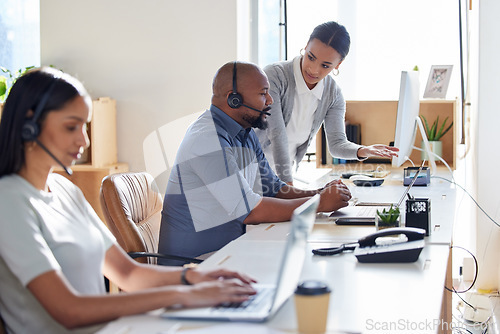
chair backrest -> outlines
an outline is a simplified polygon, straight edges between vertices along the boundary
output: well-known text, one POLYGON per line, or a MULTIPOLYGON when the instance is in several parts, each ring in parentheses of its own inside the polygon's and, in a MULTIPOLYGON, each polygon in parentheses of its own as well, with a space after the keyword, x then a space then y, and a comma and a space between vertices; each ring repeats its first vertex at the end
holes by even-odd
MULTIPOLYGON (((162 197, 151 175, 145 172, 129 172, 109 175, 103 179, 100 192, 100 200, 103 213, 108 227, 115 237, 120 246, 127 252, 146 252, 157 253, 162 206, 162 197)), ((151 263, 156 264, 156 258, 136 258, 139 262, 151 263)))
POLYGON ((7 332, 4 321, 3 320, 0 314, 0 334, 6 334, 7 332))

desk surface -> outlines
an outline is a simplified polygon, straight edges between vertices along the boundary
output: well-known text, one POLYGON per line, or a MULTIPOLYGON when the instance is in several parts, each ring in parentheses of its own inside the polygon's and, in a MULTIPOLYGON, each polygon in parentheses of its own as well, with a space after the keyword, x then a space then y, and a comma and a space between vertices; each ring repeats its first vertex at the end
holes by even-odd
MULTIPOLYGON (((313 256, 312 248, 326 247, 356 240, 360 237, 375 231, 372 226, 338 226, 324 219, 318 220, 309 239, 308 248, 301 279, 317 279, 325 281, 333 290, 330 301, 328 328, 329 333, 361 332, 376 333, 398 332, 419 333, 435 333, 440 331, 441 308, 449 255, 455 208, 455 190, 447 181, 433 179, 430 187, 416 187, 412 189, 412 196, 431 198, 431 226, 439 225, 426 240, 426 245, 417 262, 408 264, 361 264, 351 252, 329 257, 313 256)), ((284 243, 290 223, 252 225, 245 235, 231 242, 202 263, 200 267, 206 269, 223 267, 245 272, 254 277, 261 283, 275 283, 278 264, 282 255, 284 243)), ((161 319, 156 311, 148 314, 122 318, 109 324, 99 333, 157 333, 166 330, 176 323, 181 323, 181 334, 184 329, 201 327, 205 333, 209 328, 219 332, 220 323, 177 321, 161 319)), ((274 318, 262 325, 237 324, 242 331, 250 329, 255 333, 270 333, 274 330, 288 333, 296 331, 294 299, 290 298, 274 318)), ((402 181, 388 179, 382 186, 374 188, 350 187, 354 195, 363 201, 397 201, 403 192, 402 181)))

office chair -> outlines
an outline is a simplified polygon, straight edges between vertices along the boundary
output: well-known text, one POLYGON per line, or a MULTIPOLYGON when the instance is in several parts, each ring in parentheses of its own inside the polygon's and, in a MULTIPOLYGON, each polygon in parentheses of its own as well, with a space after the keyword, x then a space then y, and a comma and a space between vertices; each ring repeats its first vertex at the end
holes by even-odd
POLYGON ((3 320, 0 314, 0 334, 6 334, 7 332, 4 321, 3 320))
POLYGON ((103 179, 100 191, 100 201, 103 213, 108 227, 115 237, 120 246, 135 260, 142 263, 157 264, 157 258, 164 258, 183 261, 185 263, 202 263, 200 259, 179 256, 167 254, 158 254, 158 242, 161 219, 162 199, 152 176, 145 172, 129 172, 109 175, 103 179))

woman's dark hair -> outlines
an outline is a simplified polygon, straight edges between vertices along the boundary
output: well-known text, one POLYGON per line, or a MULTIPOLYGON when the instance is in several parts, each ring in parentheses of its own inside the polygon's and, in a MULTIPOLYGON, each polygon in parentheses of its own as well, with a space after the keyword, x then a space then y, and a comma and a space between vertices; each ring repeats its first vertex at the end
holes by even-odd
POLYGON ((350 45, 350 38, 349 34, 344 26, 337 23, 338 22, 330 21, 325 23, 318 25, 313 31, 309 38, 309 42, 313 40, 313 39, 317 39, 336 50, 341 56, 343 60, 347 55, 349 51, 350 45))
POLYGON ((0 122, 0 177, 10 174, 19 172, 25 162, 25 142, 22 138, 21 132, 25 122, 33 117, 33 112, 40 103, 44 93, 49 93, 48 98, 36 122, 40 129, 48 111, 56 111, 62 109, 70 101, 79 96, 84 97, 90 104, 90 98, 85 90, 79 81, 69 75, 55 69, 47 67, 43 67, 31 70, 16 80, 12 87, 4 105, 0 122))

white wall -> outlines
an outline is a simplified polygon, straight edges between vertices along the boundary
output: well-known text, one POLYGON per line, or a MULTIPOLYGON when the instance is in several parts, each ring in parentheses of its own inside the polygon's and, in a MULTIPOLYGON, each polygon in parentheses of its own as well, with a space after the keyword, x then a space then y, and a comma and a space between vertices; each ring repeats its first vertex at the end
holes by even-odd
MULTIPOLYGON (((497 175, 496 169, 500 164, 500 155, 498 150, 500 118, 499 106, 500 78, 500 69, 496 55, 500 54, 500 37, 498 33, 498 21, 497 17, 500 10, 500 1, 495 0, 472 1, 476 10, 479 5, 479 54, 477 127, 476 157, 477 165, 477 185, 478 201, 495 220, 500 220, 500 198, 499 194, 500 188, 500 179, 497 175)), ((499 277, 500 229, 485 217, 484 213, 478 212, 477 217, 477 250, 476 255, 479 261, 479 276, 477 287, 486 290, 499 288, 499 277)))
MULTIPOLYGON (((109 96, 118 100, 118 155, 120 161, 129 163, 131 170, 141 170, 145 168, 143 143, 148 136, 164 126, 165 131, 174 138, 182 138, 186 123, 190 120, 182 117, 204 110, 210 102, 212 76, 218 67, 227 61, 235 59, 237 54, 236 0, 207 1, 203 0, 170 1, 166 0, 133 1, 129 0, 89 0, 85 1, 41 0, 41 64, 51 64, 80 78, 94 97, 109 96)), ((500 54, 500 39, 495 15, 500 11, 500 2, 496 0, 473 1, 473 10, 479 11, 479 60, 478 85, 473 118, 477 117, 477 136, 475 156, 478 186, 478 200, 495 219, 500 219, 498 212, 500 200, 495 167, 500 165, 500 155, 494 145, 498 142, 498 129, 500 118, 497 105, 500 86, 500 70, 495 55, 500 54)), ((477 286, 484 289, 497 288, 498 284, 500 229, 486 219, 482 213, 477 214, 477 247, 476 254, 480 263, 480 274, 477 286)), ((165 161, 164 157, 159 156, 158 161, 165 161)))
MULTIPOLYGON (((137 1, 127 0, 89 0, 83 1, 41 0, 41 65, 52 65, 78 77, 82 81, 93 97, 109 96, 117 100, 117 112, 118 160, 129 164, 132 171, 144 170, 143 142, 147 136, 159 128, 184 116, 202 111, 210 105, 212 78, 218 68, 224 63, 235 59, 237 54, 236 0, 219 0, 215 1, 195 0, 180 1, 158 0, 137 1)), ((171 138, 182 138, 186 127, 175 127, 171 138)), ((163 156, 158 156, 159 161, 163 161, 163 156)))

